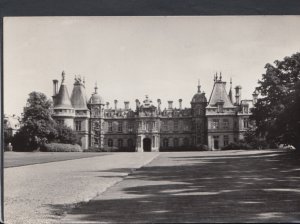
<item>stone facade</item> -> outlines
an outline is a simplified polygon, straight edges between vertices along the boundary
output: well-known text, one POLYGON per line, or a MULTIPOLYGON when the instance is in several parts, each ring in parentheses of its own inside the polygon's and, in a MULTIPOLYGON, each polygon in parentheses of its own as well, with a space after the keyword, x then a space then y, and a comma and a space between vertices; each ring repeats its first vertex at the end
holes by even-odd
POLYGON ((182 108, 182 99, 178 100, 179 108, 173 108, 173 101, 168 101, 168 108, 161 110, 161 100, 157 99, 156 107, 147 95, 142 103, 137 99, 135 102, 135 109, 130 109, 128 100, 124 102, 124 107, 120 108, 116 99, 112 108, 98 93, 98 89, 96 84, 95 91, 88 101, 85 92, 85 82, 79 77, 75 77, 74 87, 70 98, 65 83, 65 74, 63 71, 61 84, 58 92, 58 81, 53 79, 53 118, 58 122, 64 123, 79 133, 81 140, 83 149, 89 149, 116 148, 128 151, 159 151, 163 149, 190 148, 217 150, 233 141, 243 138, 243 133, 248 127, 248 120, 250 113, 250 108, 253 104, 252 100, 241 100, 241 86, 236 87, 236 103, 233 103, 231 85, 228 96, 226 92, 226 82, 222 82, 222 77, 215 76, 214 85, 209 101, 201 90, 199 82, 197 92, 192 98, 190 108, 182 108))

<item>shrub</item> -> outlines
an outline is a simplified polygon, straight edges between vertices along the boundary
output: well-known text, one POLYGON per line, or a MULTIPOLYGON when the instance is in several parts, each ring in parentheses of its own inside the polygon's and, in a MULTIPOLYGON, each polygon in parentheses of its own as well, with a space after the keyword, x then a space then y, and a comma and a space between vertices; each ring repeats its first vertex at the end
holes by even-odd
POLYGON ((49 144, 45 144, 43 147, 43 151, 52 152, 81 152, 83 151, 81 147, 80 146, 76 144, 75 145, 69 144, 55 143, 51 143, 49 144))
POLYGON ((251 145, 244 142, 243 142, 239 141, 241 142, 236 142, 228 144, 228 145, 223 147, 222 150, 233 150, 248 149, 252 149, 251 145))
POLYGON ((76 144, 81 145, 80 137, 78 135, 76 131, 75 131, 63 124, 58 124, 55 126, 58 136, 57 134, 56 140, 57 142, 67 144, 76 144))

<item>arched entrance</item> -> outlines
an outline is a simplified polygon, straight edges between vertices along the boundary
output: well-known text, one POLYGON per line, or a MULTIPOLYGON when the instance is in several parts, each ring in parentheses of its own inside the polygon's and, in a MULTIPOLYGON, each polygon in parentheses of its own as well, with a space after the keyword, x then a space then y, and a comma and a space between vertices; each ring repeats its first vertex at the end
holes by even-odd
POLYGON ((144 138, 143 141, 143 148, 144 152, 151 152, 151 139, 149 138, 144 138))

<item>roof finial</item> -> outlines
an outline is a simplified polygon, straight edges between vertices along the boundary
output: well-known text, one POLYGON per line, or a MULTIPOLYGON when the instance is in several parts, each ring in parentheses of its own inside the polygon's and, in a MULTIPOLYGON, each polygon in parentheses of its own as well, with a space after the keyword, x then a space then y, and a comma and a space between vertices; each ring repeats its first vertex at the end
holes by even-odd
POLYGON ((97 93, 97 88, 98 90, 97 84, 97 80, 95 83, 95 88, 94 86, 95 92, 96 95, 97 93))
POLYGON ((198 79, 198 92, 199 94, 201 92, 200 87, 201 89, 200 80, 201 79, 198 79))
POLYGON ((220 71, 220 75, 219 80, 222 81, 222 73, 220 71))
POLYGON ((218 76, 216 71, 216 81, 218 81, 218 76))
POLYGON ((232 78, 230 78, 230 88, 232 88, 232 78))
POLYGON ((66 72, 62 71, 62 85, 64 83, 65 79, 65 73, 66 72))

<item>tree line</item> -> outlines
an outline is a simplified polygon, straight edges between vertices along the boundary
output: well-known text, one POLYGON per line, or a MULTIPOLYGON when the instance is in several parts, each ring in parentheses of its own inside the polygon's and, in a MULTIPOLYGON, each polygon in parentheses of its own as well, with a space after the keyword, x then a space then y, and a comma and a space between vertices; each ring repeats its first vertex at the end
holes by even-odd
POLYGON ((255 134, 256 138, 263 138, 270 144, 276 145, 280 144, 291 145, 300 150, 300 53, 296 53, 291 56, 285 57, 282 61, 276 60, 273 65, 269 63, 265 65, 266 72, 262 76, 261 80, 258 81, 258 86, 256 89, 260 95, 252 111, 252 116, 249 118, 255 121, 255 134))
POLYGON ((52 104, 51 100, 47 99, 46 95, 42 93, 38 92, 31 92, 27 101, 26 107, 24 107, 23 115, 21 121, 21 127, 14 136, 10 137, 5 135, 5 143, 11 142, 13 146, 14 150, 21 151, 26 151, 41 150, 46 144, 53 143, 71 144, 73 145, 77 144, 81 144, 79 137, 75 131, 63 124, 58 123, 52 118, 52 114, 51 109, 52 104))

